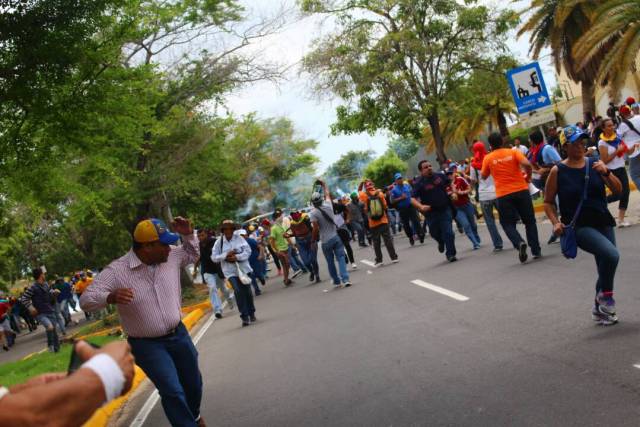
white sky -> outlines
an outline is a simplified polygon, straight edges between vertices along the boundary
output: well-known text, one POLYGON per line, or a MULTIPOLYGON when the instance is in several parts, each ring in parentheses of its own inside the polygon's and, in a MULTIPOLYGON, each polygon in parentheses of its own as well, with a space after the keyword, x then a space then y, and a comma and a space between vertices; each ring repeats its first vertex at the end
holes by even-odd
MULTIPOLYGON (((264 39, 256 46, 267 59, 293 66, 287 80, 277 86, 268 82, 262 82, 244 88, 228 97, 226 105, 229 110, 238 115, 256 112, 259 117, 264 118, 284 116, 292 120, 297 131, 305 137, 317 140, 319 144, 316 152, 322 163, 316 168, 320 173, 343 154, 351 150, 364 150, 371 149, 381 155, 387 148, 388 135, 383 131, 372 137, 366 134, 330 136, 330 127, 335 121, 335 108, 339 101, 321 100, 314 99, 309 89, 311 83, 303 76, 299 76, 297 65, 303 56, 310 51, 311 41, 323 32, 331 31, 330 24, 322 25, 322 21, 316 17, 310 17, 289 23, 280 33, 264 39)), ((275 0, 241 0, 250 16, 274 14, 282 5, 291 6, 295 5, 295 0, 282 0, 282 4, 275 0)), ((515 33, 509 39, 509 46, 519 60, 528 63, 528 35, 516 40, 515 33)), ((540 62, 548 90, 555 86, 555 74, 544 51, 540 62)), ((509 3, 509 7, 516 9, 523 7, 528 2, 520 1, 516 3, 509 3)))

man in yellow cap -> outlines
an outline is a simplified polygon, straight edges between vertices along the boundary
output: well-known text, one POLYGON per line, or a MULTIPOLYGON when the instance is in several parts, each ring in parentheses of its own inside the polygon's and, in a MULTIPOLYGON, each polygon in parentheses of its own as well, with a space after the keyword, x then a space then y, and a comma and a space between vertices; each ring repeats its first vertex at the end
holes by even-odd
POLYGON ((108 265, 95 279, 92 285, 87 288, 80 299, 81 308, 86 311, 100 310, 108 304, 116 304, 123 328, 126 333, 137 363, 158 389, 165 412, 172 426, 203 426, 204 422, 200 416, 200 406, 202 395, 202 380, 198 365, 197 352, 189 334, 181 320, 181 297, 180 272, 182 268, 197 261, 199 257, 199 244, 189 220, 177 216, 172 224, 175 233, 170 232, 162 221, 154 218, 139 222, 134 231, 132 248, 127 254, 108 265), (182 246, 175 246, 181 238, 182 246))

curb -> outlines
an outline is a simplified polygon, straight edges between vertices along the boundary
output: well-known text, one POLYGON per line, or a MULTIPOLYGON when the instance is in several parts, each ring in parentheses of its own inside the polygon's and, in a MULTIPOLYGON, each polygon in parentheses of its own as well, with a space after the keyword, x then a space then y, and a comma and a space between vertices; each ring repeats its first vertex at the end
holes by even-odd
MULTIPOLYGON (((142 369, 136 365, 132 388, 123 396, 114 400, 97 410, 92 416, 92 417, 83 424, 84 427, 105 427, 115 412, 125 403, 126 403, 133 393, 146 377, 142 369)), ((181 320, 190 331, 196 323, 204 316, 206 310, 200 307, 195 307, 190 313, 181 320)), ((199 306, 206 303, 202 303, 196 305, 199 306)))

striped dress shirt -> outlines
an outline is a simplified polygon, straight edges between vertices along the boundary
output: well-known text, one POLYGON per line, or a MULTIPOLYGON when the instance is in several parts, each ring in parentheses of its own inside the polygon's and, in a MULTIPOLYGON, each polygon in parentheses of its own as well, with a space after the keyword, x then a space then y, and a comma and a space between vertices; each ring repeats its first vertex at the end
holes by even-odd
POLYGON ((80 306, 85 311, 97 311, 107 306, 107 297, 112 291, 122 288, 132 288, 134 297, 133 301, 126 305, 117 305, 123 329, 129 336, 139 338, 148 338, 164 336, 173 330, 181 320, 181 299, 180 270, 187 265, 196 262, 199 257, 199 246, 196 234, 181 237, 184 244, 172 248, 167 262, 153 266, 142 263, 133 250, 110 264, 100 273, 80 297, 80 306))

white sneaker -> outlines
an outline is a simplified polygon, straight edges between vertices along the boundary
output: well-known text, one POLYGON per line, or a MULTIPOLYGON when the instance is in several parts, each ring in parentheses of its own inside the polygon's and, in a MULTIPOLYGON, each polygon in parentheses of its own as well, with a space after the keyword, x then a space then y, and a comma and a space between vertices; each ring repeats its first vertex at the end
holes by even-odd
POLYGON ((352 263, 351 267, 354 269, 357 269, 358 267, 356 263, 352 263))

